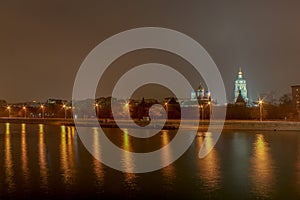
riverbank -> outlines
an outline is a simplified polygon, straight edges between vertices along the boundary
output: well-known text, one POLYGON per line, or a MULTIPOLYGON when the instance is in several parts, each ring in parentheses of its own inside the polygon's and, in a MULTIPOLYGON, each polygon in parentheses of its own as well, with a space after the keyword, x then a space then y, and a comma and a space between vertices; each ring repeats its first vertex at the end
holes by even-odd
MULTIPOLYGON (((226 120, 223 127, 223 130, 261 130, 284 131, 288 130, 295 131, 300 131, 300 122, 290 121, 261 121, 230 120, 226 120)), ((200 131, 207 131, 209 126, 212 130, 214 129, 218 129, 222 127, 222 122, 217 120, 211 122, 207 120, 205 121, 187 120, 180 122, 180 120, 168 120, 164 125, 164 129, 177 129, 180 125, 186 129, 194 128, 198 126, 200 131)), ((38 124, 55 125, 59 125, 74 126, 74 119, 49 118, 45 119, 37 118, 0 118, 0 123, 14 123, 19 124, 23 123, 30 124, 38 124)), ((106 120, 100 119, 99 124, 104 128, 118 128, 118 125, 112 120, 106 120)), ((98 126, 97 121, 90 119, 81 119, 77 120, 78 124, 82 126, 98 126)), ((120 120, 119 123, 123 127, 132 128, 132 125, 128 124, 128 120, 120 120)), ((136 121, 137 125, 145 126, 150 122, 140 121, 136 121)))

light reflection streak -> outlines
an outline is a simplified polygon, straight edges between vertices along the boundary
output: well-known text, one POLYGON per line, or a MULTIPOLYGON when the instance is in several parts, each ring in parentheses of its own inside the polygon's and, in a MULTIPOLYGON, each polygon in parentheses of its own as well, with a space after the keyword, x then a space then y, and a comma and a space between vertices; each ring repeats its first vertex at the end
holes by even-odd
POLYGON ((253 150, 254 154, 252 158, 252 178, 253 183, 255 192, 260 195, 266 197, 270 194, 272 185, 274 180, 274 175, 273 170, 271 166, 273 166, 271 156, 269 150, 268 144, 265 140, 264 135, 260 134, 258 134, 257 133, 255 142, 253 145, 253 150))
MULTIPOLYGON (((134 165, 134 161, 133 157, 130 153, 132 150, 132 146, 128 132, 127 128, 126 130, 125 128, 123 135, 123 142, 122 147, 124 151, 123 152, 122 160, 123 166, 125 169, 125 171, 133 171, 135 166, 134 165)), ((136 188, 136 182, 135 184, 136 175, 133 173, 125 173, 125 182, 132 188, 136 188)))
POLYGON ((296 164, 297 176, 297 185, 299 189, 300 187, 300 140, 297 141, 298 145, 297 160, 296 164))
POLYGON ((8 190, 9 192, 13 192, 15 189, 15 184, 13 178, 14 178, 14 174, 13 165, 11 149, 10 136, 10 124, 8 123, 6 123, 5 146, 5 166, 6 182, 8 185, 8 190))
POLYGON ((27 150, 26 133, 26 124, 22 123, 21 126, 21 154, 22 166, 22 170, 24 178, 25 184, 26 186, 28 183, 29 177, 28 160, 27 150))
POLYGON ((104 175, 102 165, 100 161, 101 159, 101 148, 99 138, 99 133, 97 129, 98 128, 93 128, 93 152, 95 159, 93 161, 94 168, 94 172, 97 177, 97 179, 98 183, 102 184, 104 179, 104 175))
POLYGON ((38 147, 39 153, 39 159, 40 173, 41 177, 42 187, 47 188, 48 176, 48 171, 46 157, 46 149, 44 139, 44 126, 43 124, 39 124, 39 149, 38 147))
POLYGON ((72 179, 74 176, 73 172, 74 168, 74 163, 73 144, 73 139, 70 127, 61 126, 61 135, 60 154, 60 160, 63 174, 63 179, 66 184, 70 184, 72 183, 72 179), (67 132, 66 130, 67 128, 67 132))
MULTIPOLYGON (((205 187, 210 191, 214 191, 220 187, 220 180, 221 176, 220 171, 220 161, 219 156, 216 150, 213 148, 207 156, 202 159, 198 159, 198 163, 200 174, 199 173, 200 177, 204 180, 205 187)), ((200 149, 202 145, 203 145, 203 147, 203 148, 207 148, 207 150, 211 149, 215 142, 213 141, 213 137, 211 132, 205 132, 202 137, 201 135, 200 137, 196 137, 197 151, 198 153, 200 149), (205 144, 204 146, 203 143, 204 141, 204 136, 205 138, 205 144)))
MULTIPOLYGON (((162 147, 168 147, 161 151, 161 153, 162 165, 164 166, 172 160, 172 150, 168 144, 169 144, 170 140, 169 132, 167 131, 161 131, 161 139, 162 147)), ((163 176, 164 176, 169 183, 172 183, 174 178, 175 178, 174 167, 174 166, 175 165, 171 164, 162 169, 163 176)))
POLYGON ((67 145, 68 157, 69 169, 74 169, 75 164, 74 161, 75 157, 74 159, 74 131, 71 130, 73 129, 69 125, 67 128, 67 145))

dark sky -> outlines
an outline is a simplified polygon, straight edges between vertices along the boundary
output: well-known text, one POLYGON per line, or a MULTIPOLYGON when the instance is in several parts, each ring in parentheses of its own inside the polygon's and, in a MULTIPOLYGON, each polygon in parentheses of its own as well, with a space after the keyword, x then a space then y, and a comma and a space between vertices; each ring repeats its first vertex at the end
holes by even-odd
POLYGON ((145 1, 141 0, 133 1, 83 1, 76 0, 26 1, 2 0, 0 4, 0 98, 12 102, 27 101, 32 100, 43 101, 50 97, 55 98, 71 99, 73 83, 77 71, 83 60, 94 47, 110 36, 125 30, 138 27, 151 26, 163 27, 177 30, 186 34, 198 41, 210 54, 219 68, 226 86, 228 101, 233 99, 233 82, 237 75, 238 68, 242 67, 248 84, 249 96, 255 99, 260 93, 274 91, 277 96, 291 92, 290 85, 300 83, 300 22, 299 1, 245 1, 145 1))

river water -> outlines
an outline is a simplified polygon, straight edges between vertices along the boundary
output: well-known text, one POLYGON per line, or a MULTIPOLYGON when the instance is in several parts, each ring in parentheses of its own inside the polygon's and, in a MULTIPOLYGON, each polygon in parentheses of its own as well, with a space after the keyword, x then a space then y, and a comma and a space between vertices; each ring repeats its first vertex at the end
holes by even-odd
MULTIPOLYGON (((199 133, 188 151, 174 163, 158 171, 141 174, 123 173, 105 166, 93 157, 86 149, 77 135, 74 127, 33 124, 16 124, 2 123, 0 127, 0 199, 30 199, 37 197, 44 199, 65 198, 75 199, 98 198, 118 198, 122 199, 133 198, 161 198, 213 199, 300 199, 300 131, 233 131, 223 132, 218 142, 208 156, 203 159, 198 159, 198 153, 204 138, 209 136, 205 133, 199 133)), ((167 144, 176 134, 174 130, 160 132, 149 141, 142 143, 118 129, 105 129, 106 133, 113 142, 121 147, 140 152, 151 149, 157 149, 167 144)), ((96 154, 99 149, 99 143, 95 140, 94 149, 96 154)), ((132 166, 132 161, 124 159, 124 165, 132 166)), ((169 159, 169 154, 162 156, 162 161, 169 159)))

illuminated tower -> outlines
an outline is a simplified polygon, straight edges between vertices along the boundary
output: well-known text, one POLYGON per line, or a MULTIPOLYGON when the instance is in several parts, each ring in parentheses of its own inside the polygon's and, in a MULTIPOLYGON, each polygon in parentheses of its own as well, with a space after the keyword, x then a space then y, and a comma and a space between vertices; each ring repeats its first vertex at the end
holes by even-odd
POLYGON ((239 92, 243 98, 246 101, 244 102, 248 102, 247 90, 246 81, 247 80, 243 79, 243 74, 241 68, 240 68, 238 73, 238 77, 235 81, 235 86, 234 97, 234 101, 235 103, 239 95, 239 92))

